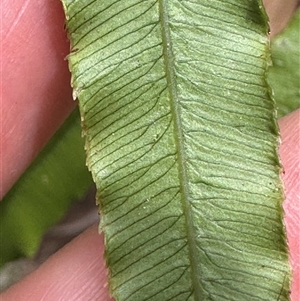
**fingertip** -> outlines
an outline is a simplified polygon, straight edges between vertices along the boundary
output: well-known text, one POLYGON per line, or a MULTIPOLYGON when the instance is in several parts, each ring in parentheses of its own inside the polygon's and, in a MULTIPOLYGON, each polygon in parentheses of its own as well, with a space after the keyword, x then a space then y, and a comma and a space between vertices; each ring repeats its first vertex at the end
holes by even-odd
POLYGON ((107 279, 107 271, 103 257, 104 246, 103 243, 103 236, 97 233, 97 227, 94 226, 86 231, 54 255, 39 268, 20 282, 8 289, 1 297, 2 301, 16 300, 23 301, 50 301, 57 300, 80 301, 96 300, 103 301, 113 300, 108 296, 107 279))

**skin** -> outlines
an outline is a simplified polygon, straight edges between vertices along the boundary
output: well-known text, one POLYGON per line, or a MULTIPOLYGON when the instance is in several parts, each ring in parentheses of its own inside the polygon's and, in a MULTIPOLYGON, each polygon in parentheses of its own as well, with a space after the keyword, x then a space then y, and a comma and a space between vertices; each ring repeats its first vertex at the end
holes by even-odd
POLYGON ((2 51, 1 58, 1 79, 0 85, 1 97, 1 151, 0 198, 6 193, 29 165, 49 139, 60 126, 76 104, 72 99, 72 93, 70 85, 70 76, 65 58, 69 52, 69 42, 63 29, 64 23, 64 16, 60 1, 56 0, 40 1, 34 1, 2 0, 0 4, 3 14, 1 40, 2 51))
POLYGON ((291 299, 293 301, 300 300, 300 241, 299 237, 300 229, 300 176, 300 116, 300 109, 283 118, 279 121, 280 131, 281 131, 282 143, 280 147, 280 156, 284 169, 284 173, 282 174, 282 178, 285 188, 285 194, 286 198, 283 205, 285 212, 285 222, 290 252, 290 260, 293 270, 293 277, 291 299))
MULTIPOLYGON (((63 28, 64 18, 60 2, 56 0, 29 0, 25 1, 9 0, 1 0, 0 9, 2 13, 1 52, 0 102, 1 106, 1 154, 0 183, 1 197, 7 192, 72 110, 76 104, 72 99, 70 85, 70 76, 65 58, 69 51, 69 44, 63 28)), ((99 236, 95 225, 56 253, 38 269, 23 280, 12 287, 0 296, 1 301, 18 300, 22 301, 49 300, 99 300, 103 301, 110 300, 107 287, 107 273, 103 259, 103 235, 99 236)), ((292 301, 300 300, 300 256, 299 235, 300 227, 299 176, 300 110, 284 118, 279 122, 282 138, 280 153, 285 172, 282 177, 286 187, 285 218, 290 250, 290 259, 294 270, 292 292, 292 301)), ((271 22, 271 28, 278 31, 283 28, 297 4, 295 0, 283 1, 273 1, 273 6, 268 0, 269 12, 278 11, 285 5, 291 7, 281 18, 280 26, 271 22)), ((276 20, 276 14, 269 19, 276 20)))
POLYGON ((263 2, 265 6, 269 17, 271 29, 271 37, 273 37, 277 34, 281 32, 286 26, 287 23, 294 12, 300 4, 300 0, 263 0, 263 2))

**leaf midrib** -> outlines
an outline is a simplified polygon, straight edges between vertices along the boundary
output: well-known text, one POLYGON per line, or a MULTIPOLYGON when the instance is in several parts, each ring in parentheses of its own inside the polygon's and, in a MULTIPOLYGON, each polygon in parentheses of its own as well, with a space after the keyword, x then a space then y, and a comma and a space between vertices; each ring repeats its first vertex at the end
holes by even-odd
POLYGON ((204 291, 201 285, 200 276, 198 272, 197 265, 199 264, 197 261, 197 247, 195 238, 196 234, 193 228, 192 220, 191 207, 189 201, 189 190, 187 176, 187 171, 185 165, 186 159, 184 148, 184 138, 182 128, 181 114, 178 99, 174 69, 174 58, 172 48, 172 43, 170 34, 170 30, 168 25, 169 21, 167 0, 159 0, 159 13, 161 26, 162 36, 163 53, 167 83, 170 96, 170 106, 174 124, 174 137, 177 153, 177 161, 181 194, 181 200, 183 208, 183 213, 185 217, 186 223, 187 239, 190 261, 191 275, 195 300, 202 300, 204 297, 204 291))

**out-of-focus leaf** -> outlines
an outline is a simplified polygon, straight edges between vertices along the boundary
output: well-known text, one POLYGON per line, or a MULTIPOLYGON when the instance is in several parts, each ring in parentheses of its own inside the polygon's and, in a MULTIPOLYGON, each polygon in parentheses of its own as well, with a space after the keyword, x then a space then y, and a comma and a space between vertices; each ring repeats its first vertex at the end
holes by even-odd
POLYGON ((274 105, 265 79, 270 55, 268 44, 266 18, 261 6, 261 1, 247 0, 210 1, 206 0, 184 1, 176 0, 162 1, 72 0, 63 0, 73 52, 69 58, 74 94, 78 95, 86 137, 87 161, 97 186, 101 213, 101 227, 105 233, 106 257, 110 273, 110 291, 117 301, 173 301, 192 300, 269 301, 288 300, 290 276, 281 207, 283 196, 279 173, 281 169, 277 155, 278 137, 274 105))
POLYGON ((300 107, 300 10, 298 10, 288 26, 282 33, 275 37, 271 44, 271 50, 273 65, 269 70, 268 77, 269 82, 274 92, 275 99, 278 107, 278 117, 281 117, 300 107))
POLYGON ((0 203, 0 228, 1 234, 0 255, 0 267, 6 262, 21 256, 33 256, 38 248, 42 237, 47 229, 61 218, 72 202, 77 200, 82 197, 92 183, 91 177, 85 165, 85 153, 83 147, 84 143, 81 137, 80 120, 77 108, 49 142, 42 152, 38 156, 0 203))

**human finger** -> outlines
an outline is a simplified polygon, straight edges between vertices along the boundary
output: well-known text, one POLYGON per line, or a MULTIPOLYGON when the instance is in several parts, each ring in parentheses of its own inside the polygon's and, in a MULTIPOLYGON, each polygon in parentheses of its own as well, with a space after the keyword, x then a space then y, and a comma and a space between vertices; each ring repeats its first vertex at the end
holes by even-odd
POLYGON ((0 59, 2 77, 0 82, 1 122, 1 139, 0 150, 1 154, 0 185, 0 200, 31 162, 49 139, 59 127, 75 105, 71 97, 70 76, 65 58, 69 51, 69 44, 64 27, 64 15, 60 1, 54 0, 37 0, 19 1, 5 0, 0 2, 0 9, 3 13, 1 23, 1 35, 2 53, 0 59))
POLYGON ((26 301, 50 301, 57 300, 80 301, 107 301, 112 300, 109 296, 107 282, 107 272, 103 257, 104 248, 103 241, 103 235, 99 236, 97 232, 97 227, 95 226, 86 231, 48 259, 43 265, 24 279, 10 288, 0 296, 1 301, 9 301, 13 300, 26 301))
POLYGON ((287 232, 288 242, 290 253, 290 261, 292 266, 293 274, 291 300, 300 300, 300 241, 299 237, 300 229, 300 176, 299 178, 300 170, 300 109, 283 118, 279 122, 282 139, 282 143, 280 149, 280 155, 284 169, 284 172, 282 176, 285 186, 285 194, 286 198, 284 204, 283 204, 285 212, 285 223, 287 232))

